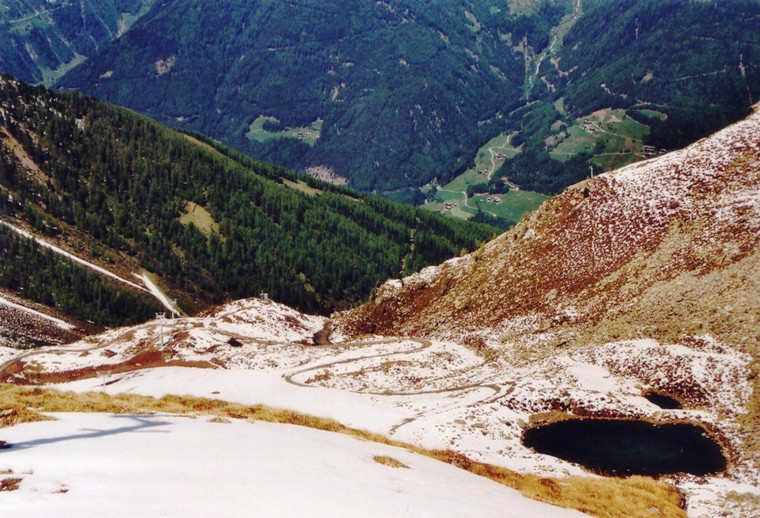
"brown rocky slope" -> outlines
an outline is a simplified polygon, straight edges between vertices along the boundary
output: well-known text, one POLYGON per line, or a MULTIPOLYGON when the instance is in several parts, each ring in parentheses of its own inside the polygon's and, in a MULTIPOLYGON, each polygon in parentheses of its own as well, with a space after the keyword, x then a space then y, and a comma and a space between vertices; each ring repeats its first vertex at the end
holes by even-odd
POLYGON ((687 345, 705 335, 752 355, 754 396, 750 404, 749 428, 760 422, 758 360, 760 346, 760 114, 757 106, 753 116, 679 151, 582 182, 549 201, 519 225, 468 256, 455 259, 402 280, 387 281, 367 304, 336 317, 336 330, 349 337, 366 334, 409 335, 458 340, 477 345, 520 343, 529 356, 549 356, 560 348, 644 338, 687 345))
POLYGON ((713 334, 735 343, 756 347, 760 338, 758 283, 758 243, 760 239, 760 113, 686 149, 582 182, 544 204, 533 216, 472 254, 399 281, 387 282, 367 304, 338 318, 343 329, 352 336, 366 333, 389 334, 455 335, 489 328, 506 330, 527 318, 534 330, 579 332, 580 327, 595 335, 595 340, 645 336, 669 338, 685 334, 713 334))

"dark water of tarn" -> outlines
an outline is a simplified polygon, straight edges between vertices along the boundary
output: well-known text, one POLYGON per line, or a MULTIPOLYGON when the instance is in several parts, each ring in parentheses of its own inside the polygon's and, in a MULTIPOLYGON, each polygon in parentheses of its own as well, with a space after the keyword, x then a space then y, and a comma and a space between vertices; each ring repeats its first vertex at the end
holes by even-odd
POLYGON ((700 426, 684 423, 655 424, 643 421, 612 419, 584 419, 580 418, 558 422, 529 429, 524 434, 522 443, 538 452, 550 455, 577 463, 596 473, 614 476, 642 475, 655 476, 677 473, 688 473, 696 475, 715 473, 725 470, 727 461, 719 444, 700 426))

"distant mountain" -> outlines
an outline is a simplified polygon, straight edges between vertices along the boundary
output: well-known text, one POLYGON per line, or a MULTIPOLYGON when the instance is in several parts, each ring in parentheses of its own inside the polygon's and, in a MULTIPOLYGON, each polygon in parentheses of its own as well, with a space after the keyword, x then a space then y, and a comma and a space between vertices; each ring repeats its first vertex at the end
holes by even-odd
POLYGON ((190 314, 226 299, 269 293, 271 297, 308 311, 324 312, 362 302, 379 282, 402 271, 411 272, 460 253, 493 236, 493 228, 443 219, 430 213, 308 179, 303 180, 289 171, 254 161, 218 144, 178 133, 133 113, 78 94, 58 94, 0 75, 0 285, 22 297, 59 308, 64 313, 105 325, 141 321, 167 305, 152 298, 149 287, 133 275, 148 272, 190 314), (74 261, 51 249, 52 244, 83 261, 74 261), (81 262, 86 260, 109 272, 108 276, 81 262), (32 242, 22 231, 30 232, 44 243, 32 242))
POLYGON ((423 195, 412 191, 436 178, 443 184, 469 167, 479 147, 500 133, 511 134, 519 155, 492 177, 492 191, 504 188, 503 175, 518 186, 552 194, 589 175, 589 165, 601 172, 691 142, 747 115, 752 101, 760 98, 760 44, 760 5, 757 1, 703 2, 685 0, 487 1, 422 2, 418 0, 375 2, 297 0, 293 3, 232 1, 208 10, 189 0, 171 0, 158 5, 123 36, 63 78, 58 86, 81 90, 150 115, 163 122, 204 133, 255 156, 294 167, 345 177, 356 188, 381 192, 419 203, 423 195))
POLYGON ((56 0, 6 0, 0 9, 0 70, 30 82, 51 83, 66 71, 77 65, 125 32, 130 26, 154 4, 156 0, 56 0))
POLYGON ((689 0, 585 0, 582 13, 567 31, 555 31, 554 45, 545 50, 530 93, 539 102, 511 123, 523 152, 501 171, 521 186, 548 192, 557 192, 569 184, 588 177, 590 165, 597 171, 606 171, 686 145, 748 115, 752 104, 760 99, 760 5, 756 0, 740 0, 728 2, 705 2, 689 0))
MULTIPOLYGON (((205 9, 192 0, 173 0, 157 6, 128 33, 61 81, 58 86, 77 89, 146 113, 159 121, 202 132, 259 157, 297 167, 326 166, 361 190, 384 190, 417 185, 463 166, 474 148, 495 129, 492 119, 496 113, 520 101, 523 78, 522 58, 511 49, 507 33, 514 33, 514 39, 548 39, 549 20, 534 24, 533 18, 513 20, 495 6, 504 2, 432 2, 406 1, 375 2, 299 0, 291 3, 236 1, 205 9), (316 140, 274 137, 293 134, 309 126, 316 140)), ((555 19, 561 17, 562 9, 554 7, 555 19)))
POLYGON ((671 124, 672 136, 664 136, 664 125, 656 125, 649 137, 660 147, 684 146, 692 142, 694 134, 706 136, 725 126, 728 120, 746 117, 752 104, 760 100, 760 67, 757 63, 760 56, 760 3, 756 0, 737 0, 730 2, 708 2, 669 0, 655 2, 621 0, 588 2, 588 11, 569 31, 556 58, 557 65, 546 63, 541 69, 550 85, 565 83, 565 107, 577 116, 603 108, 611 108, 663 110, 671 124))

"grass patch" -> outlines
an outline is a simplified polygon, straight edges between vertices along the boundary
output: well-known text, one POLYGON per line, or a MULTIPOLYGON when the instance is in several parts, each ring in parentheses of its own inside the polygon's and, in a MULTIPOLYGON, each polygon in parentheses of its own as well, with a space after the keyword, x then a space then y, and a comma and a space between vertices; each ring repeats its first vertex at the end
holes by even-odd
POLYGON ((98 392, 78 394, 38 388, 30 388, 0 383, 0 399, 7 408, 32 408, 44 412, 100 412, 126 414, 164 413, 205 415, 236 419, 245 419, 304 426, 325 431, 345 434, 361 439, 402 448, 452 465, 518 490, 527 497, 562 507, 575 509, 599 517, 627 517, 644 516, 685 517, 680 493, 673 486, 645 477, 633 477, 622 479, 575 477, 557 478, 518 473, 508 469, 477 462, 459 453, 446 450, 428 450, 365 431, 347 427, 333 420, 311 416, 292 411, 269 408, 261 405, 252 406, 194 397, 169 395, 159 399, 131 394, 110 395, 98 392))
POLYGON ((564 116, 566 116, 567 115, 565 105, 565 99, 566 98, 562 97, 561 98, 554 102, 554 106, 558 113, 559 113, 564 116))
POLYGON ((551 157, 557 160, 565 161, 571 157, 582 152, 590 152, 594 147, 597 139, 588 133, 579 124, 575 124, 566 128, 564 137, 549 153, 551 157))
POLYGON ((532 191, 525 191, 512 189, 508 193, 501 195, 501 203, 490 203, 480 202, 483 209, 507 220, 517 222, 522 218, 524 214, 531 212, 538 208, 548 197, 548 196, 532 191))
POLYGON ((444 190, 442 189, 437 191, 436 198, 442 202, 446 202, 453 201, 462 204, 464 203, 465 197, 463 192, 444 190))
POLYGON ((467 197, 466 192, 469 186, 488 183, 490 179, 497 175, 505 160, 509 160, 518 154, 520 150, 511 145, 511 135, 502 134, 490 140, 480 148, 476 154, 474 167, 470 168, 436 191, 434 199, 423 205, 425 209, 446 214, 461 219, 469 219, 478 212, 478 208, 491 215, 515 222, 519 221, 525 213, 533 211, 546 199, 545 195, 529 191, 512 190, 508 193, 500 195, 502 201, 497 204, 485 202, 486 196, 467 197), (446 208, 446 204, 456 201, 457 205, 446 208))
POLYGON ((185 225, 191 224, 195 226, 208 238, 213 233, 219 234, 219 225, 205 207, 202 206, 190 201, 186 203, 180 218, 180 222, 185 225))
POLYGON ((468 170, 456 177, 451 182, 441 187, 446 191, 454 191, 458 193, 464 193, 469 185, 476 185, 488 182, 488 178, 486 175, 478 174, 477 170, 473 169, 468 169, 468 170))
POLYGON ((505 159, 511 159, 521 151, 511 145, 511 135, 502 134, 493 138, 484 144, 476 153, 474 161, 474 166, 455 178, 442 188, 449 191, 465 192, 468 186, 480 184, 488 182, 490 178, 494 176, 501 167, 505 159))
POLYGON ((298 139, 310 146, 313 147, 321 135, 321 131, 323 123, 323 119, 317 119, 308 126, 300 127, 289 127, 279 131, 268 131, 264 129, 264 125, 267 121, 272 122, 279 122, 278 118, 267 116, 259 116, 252 122, 246 135, 248 139, 263 143, 273 140, 284 138, 298 139))
POLYGON ((540 2, 539 0, 513 0, 508 2, 509 10, 510 14, 517 15, 529 15, 533 13, 536 9, 540 2))
MULTIPOLYGON (((322 195, 322 190, 311 187, 301 180, 296 182, 283 178, 282 183, 287 187, 304 193, 310 196, 322 195)), ((356 200, 354 197, 350 199, 356 200)))
POLYGON ((79 54, 75 52, 73 57, 69 62, 60 64, 56 69, 52 69, 45 67, 41 67, 43 78, 42 84, 46 87, 49 88, 59 79, 69 71, 86 61, 87 57, 79 54))
POLYGON ((206 150, 219 156, 224 156, 217 150, 210 145, 192 136, 187 134, 183 134, 184 138, 190 142, 206 150))
POLYGON ((451 216, 461 219, 470 219, 478 210, 465 205, 466 196, 464 192, 454 192, 446 190, 439 190, 436 194, 434 202, 429 202, 421 207, 429 210, 438 211, 442 211, 451 216), (456 202, 456 206, 451 206, 448 210, 444 210, 446 203, 456 202))
POLYGON ((598 111, 584 117, 576 119, 574 123, 558 134, 553 136, 550 143, 553 147, 549 153, 552 158, 563 162, 580 153, 593 151, 596 155, 592 162, 606 171, 612 170, 645 158, 643 153, 644 139, 649 134, 649 128, 626 115, 625 111, 621 109, 613 110, 607 109, 598 111))
POLYGON ((600 169, 596 169, 597 174, 601 168, 602 171, 611 171, 632 163, 642 160, 640 155, 633 153, 624 154, 614 153, 608 154, 599 154, 590 161, 600 169))
POLYGON ((428 210, 439 212, 443 211, 451 216, 463 219, 468 219, 476 214, 478 205, 484 211, 507 220, 517 222, 526 214, 538 208, 549 196, 531 191, 526 191, 511 189, 508 193, 499 195, 501 203, 489 203, 485 201, 489 195, 476 196, 469 199, 465 206, 465 194, 461 192, 453 192, 446 190, 439 190, 436 194, 435 201, 426 203, 423 207, 428 210), (446 211, 444 206, 448 202, 455 202, 458 204, 446 211))
POLYGON ((378 456, 373 456, 373 460, 377 463, 391 467, 396 468, 402 468, 407 469, 410 467, 405 464, 391 457, 387 456, 378 456))
POLYGON ((649 117, 656 118, 663 121, 667 120, 667 114, 666 114, 662 112, 653 110, 645 109, 640 109, 639 112, 649 117))
POLYGON ((0 428, 7 427, 22 423, 42 421, 52 420, 52 418, 43 415, 36 411, 29 408, 25 405, 14 404, 6 401, 0 411, 0 428))

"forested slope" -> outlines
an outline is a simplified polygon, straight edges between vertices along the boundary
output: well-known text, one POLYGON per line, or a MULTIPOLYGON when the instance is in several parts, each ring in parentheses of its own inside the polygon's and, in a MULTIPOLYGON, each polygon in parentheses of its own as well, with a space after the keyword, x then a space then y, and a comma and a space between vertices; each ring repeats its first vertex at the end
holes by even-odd
MULTIPOLYGON (((446 220, 422 211, 296 176, 287 170, 257 162, 214 143, 172 131, 144 117, 79 94, 58 94, 5 77, 0 78, 0 216, 129 277, 140 267, 158 275, 183 308, 193 311, 230 298, 242 298, 266 291, 275 299, 307 311, 327 312, 364 300, 379 281, 456 255, 493 236, 493 228, 446 220)), ((28 246, 3 232, 3 285, 16 290, 30 281, 21 273, 30 266, 28 246)), ((34 299, 58 305, 67 295, 54 298, 44 290, 50 278, 41 274, 34 299)), ((118 319, 102 315, 100 322, 111 323, 136 310, 135 304, 113 303, 118 319)), ((78 314, 85 319, 109 306, 108 296, 99 297, 94 311, 78 314)), ((40 268, 56 272, 62 267, 51 264, 40 268)), ((146 304, 140 315, 149 314, 154 305, 146 304)), ((87 291, 77 283, 73 283, 70 291, 87 291)))
MULTIPOLYGON (((81 90, 147 114, 163 122, 201 132, 255 156, 304 170, 320 166, 348 179, 357 189, 384 193, 417 188, 436 178, 441 185, 470 167, 479 147, 501 133, 510 134, 519 154, 491 178, 498 183, 503 175, 520 187, 552 194, 589 175, 589 166, 605 171, 650 156, 643 146, 665 149, 680 147, 747 115, 753 100, 760 98, 760 4, 755 0, 708 2, 688 0, 423 1, 399 0, 376 2, 297 0, 293 2, 226 2, 210 10, 191 0, 171 0, 158 5, 123 36, 63 78, 59 86, 81 90), (602 109, 613 126, 598 121, 601 130, 593 134, 583 121, 602 109)), ((406 200, 420 202, 422 194, 406 191, 406 200)))
POLYGON ((4 0, 0 6, 0 70, 31 82, 52 82, 67 70, 79 64, 128 29, 134 21, 154 4, 155 0, 4 0))
POLYGON ((705 2, 689 0, 584 0, 582 13, 541 65, 538 75, 542 79, 532 91, 536 104, 517 114, 509 124, 519 135, 515 142, 523 145, 521 155, 505 164, 503 172, 521 186, 549 193, 559 192, 564 187, 587 177, 591 165, 598 172, 611 169, 652 156, 652 152, 681 148, 747 116, 753 103, 760 99, 760 3, 756 0, 739 0, 728 2, 705 2))
POLYGON ((162 122, 199 131, 269 161, 299 167, 326 165, 362 190, 384 190, 420 185, 437 176, 447 176, 466 166, 474 151, 499 129, 496 115, 521 102, 525 66, 522 54, 512 49, 524 40, 539 47, 548 43, 550 27, 560 19, 568 2, 554 2, 535 14, 511 16, 504 1, 442 1, 394 0, 379 2, 300 0, 293 2, 228 2, 206 9, 191 0, 171 0, 160 5, 138 22, 126 35, 60 81, 60 87, 77 89, 148 114, 162 122), (312 143, 292 138, 263 139, 251 134, 251 124, 262 116, 273 117, 263 129, 301 128, 322 120, 320 137, 312 143))

